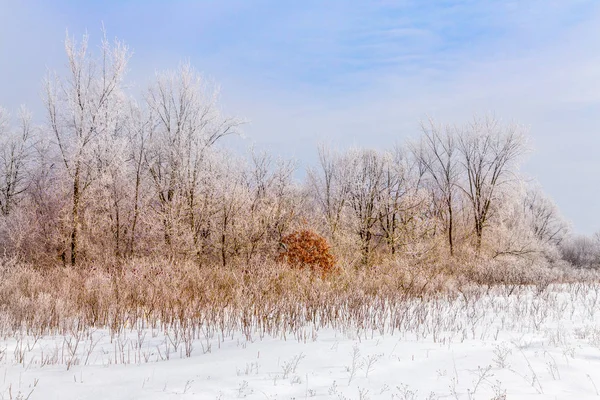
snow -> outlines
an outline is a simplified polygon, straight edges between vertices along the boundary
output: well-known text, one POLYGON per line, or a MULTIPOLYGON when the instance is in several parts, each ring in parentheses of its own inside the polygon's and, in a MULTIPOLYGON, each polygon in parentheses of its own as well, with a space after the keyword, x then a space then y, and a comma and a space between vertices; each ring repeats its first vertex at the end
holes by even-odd
POLYGON ((516 295, 498 291, 449 299, 417 300, 406 303, 403 323, 392 332, 390 327, 315 328, 312 324, 283 338, 263 337, 257 332, 249 339, 240 332, 217 333, 207 338, 199 331, 195 340, 186 342, 174 329, 165 330, 155 327, 131 327, 115 334, 106 328, 87 329, 42 336, 15 334, 0 338, 0 399, 311 399, 573 399, 598 398, 600 389, 600 314, 596 311, 600 298, 596 285, 552 287, 540 294, 528 289, 516 295), (191 357, 186 357, 186 349, 191 343, 191 357))

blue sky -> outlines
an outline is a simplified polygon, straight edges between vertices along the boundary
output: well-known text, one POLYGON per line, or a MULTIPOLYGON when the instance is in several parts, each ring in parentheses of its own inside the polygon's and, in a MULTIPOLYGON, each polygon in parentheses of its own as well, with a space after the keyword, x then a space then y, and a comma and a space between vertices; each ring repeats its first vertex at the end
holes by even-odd
POLYGON ((128 82, 141 91, 157 69, 174 68, 182 61, 190 61, 197 69, 221 84, 223 105, 228 111, 252 121, 245 128, 246 138, 238 141, 237 146, 255 145, 286 157, 296 157, 303 166, 315 161, 316 144, 322 140, 342 148, 355 145, 384 148, 418 135, 419 120, 429 115, 443 122, 463 122, 475 114, 491 112, 506 120, 513 120, 530 125, 533 151, 522 170, 542 184, 574 226, 576 232, 592 233, 600 229, 600 2, 593 0, 525 0, 521 1, 465 0, 402 0, 210 1, 66 1, 0 0, 0 105, 13 109, 25 102, 43 119, 43 111, 39 95, 46 69, 59 70, 65 65, 63 42, 66 28, 77 37, 88 31, 96 44, 103 22, 109 35, 123 39, 133 51, 128 82))

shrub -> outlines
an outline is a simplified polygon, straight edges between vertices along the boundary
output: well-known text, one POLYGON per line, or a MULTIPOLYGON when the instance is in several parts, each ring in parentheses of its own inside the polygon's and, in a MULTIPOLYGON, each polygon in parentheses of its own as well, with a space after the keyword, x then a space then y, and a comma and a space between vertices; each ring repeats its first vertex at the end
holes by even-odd
POLYGON ((325 274, 333 271, 335 260, 330 251, 330 246, 325 238, 310 230, 296 231, 284 237, 281 242, 282 250, 278 257, 280 262, 284 262, 296 268, 310 268, 311 270, 320 272, 325 274))

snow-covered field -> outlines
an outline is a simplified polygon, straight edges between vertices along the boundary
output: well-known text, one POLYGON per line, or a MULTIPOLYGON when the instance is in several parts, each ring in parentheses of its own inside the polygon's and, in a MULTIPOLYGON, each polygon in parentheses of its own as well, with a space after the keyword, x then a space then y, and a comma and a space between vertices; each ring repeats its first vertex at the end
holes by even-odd
POLYGON ((552 287, 540 293, 528 289, 511 292, 509 288, 499 288, 489 291, 474 289, 452 299, 413 300, 402 307, 402 312, 388 316, 386 325, 338 328, 307 326, 286 337, 271 338, 254 331, 251 337, 240 332, 214 332, 207 336, 205 330, 132 327, 116 332, 103 328, 70 330, 54 335, 38 336, 21 333, 0 338, 0 399, 327 399, 583 399, 600 397, 600 291, 597 286, 577 284, 552 287))

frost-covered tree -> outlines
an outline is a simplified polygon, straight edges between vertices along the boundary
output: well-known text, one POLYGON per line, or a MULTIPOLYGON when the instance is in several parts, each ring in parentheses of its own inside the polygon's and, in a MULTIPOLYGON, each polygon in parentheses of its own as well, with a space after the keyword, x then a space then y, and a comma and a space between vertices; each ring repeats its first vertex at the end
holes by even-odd
POLYGON ((560 247, 562 258, 573 266, 579 268, 596 268, 600 267, 600 240, 598 240, 598 236, 594 237, 591 237, 583 235, 576 235, 568 238, 561 243, 560 247))
POLYGON ((457 193, 460 176, 458 141, 454 128, 450 126, 441 126, 431 119, 426 122, 421 122, 421 128, 422 134, 419 142, 411 146, 412 152, 425 174, 428 184, 431 188, 436 208, 444 222, 448 246, 450 251, 450 255, 454 255, 454 236, 457 202, 457 193))
POLYGON ((206 151, 220 139, 228 135, 236 133, 241 121, 236 118, 224 116, 218 105, 219 89, 208 82, 188 64, 184 64, 176 71, 170 71, 158 74, 155 82, 148 91, 146 97, 147 106, 154 119, 147 141, 145 153, 145 164, 153 182, 162 223, 165 243, 171 248, 178 221, 184 221, 191 233, 194 247, 198 247, 205 228, 205 218, 197 213, 202 182, 201 177, 204 159, 206 151))
POLYGON ((244 188, 248 201, 244 211, 242 233, 244 237, 243 253, 246 263, 260 254, 265 255, 271 253, 275 250, 274 244, 280 242, 284 234, 288 231, 293 220, 299 214, 298 210, 300 203, 297 189, 293 183, 294 162, 275 158, 264 152, 259 152, 252 150, 250 162, 243 172, 244 180, 244 188))
POLYGON ((88 48, 88 35, 84 35, 80 44, 67 35, 65 42, 65 47, 68 63, 68 73, 62 79, 56 75, 49 76, 45 84, 45 99, 49 127, 55 138, 61 162, 70 181, 71 203, 69 236, 70 264, 75 265, 78 258, 82 204, 84 196, 92 183, 102 175, 102 169, 106 166, 97 164, 102 158, 102 154, 112 154, 112 149, 106 149, 106 144, 110 142, 120 129, 123 99, 122 84, 130 54, 127 47, 116 39, 112 44, 104 34, 101 43, 99 56, 94 57, 88 48))
POLYGON ((362 260, 362 264, 368 264, 373 247, 373 243, 377 233, 376 230, 379 219, 379 204, 383 190, 385 175, 385 166, 389 162, 388 155, 383 155, 373 150, 356 150, 348 151, 344 161, 347 168, 348 205, 353 216, 352 223, 354 230, 360 241, 362 260))
POLYGON ((530 186, 526 191, 523 201, 523 210, 525 218, 532 230, 535 237, 543 243, 556 246, 560 244, 568 234, 570 229, 568 223, 562 216, 558 208, 551 198, 546 195, 539 186, 530 186))
POLYGON ((427 207, 429 198, 422 189, 421 184, 423 177, 423 171, 420 167, 418 160, 409 152, 397 145, 393 152, 387 152, 383 154, 384 165, 378 204, 378 216, 380 233, 392 255, 394 255, 404 247, 414 244, 414 242, 423 240, 428 230, 424 211, 427 207))
POLYGON ((19 112, 19 124, 17 128, 11 127, 11 119, 9 113, 0 106, 0 213, 6 217, 17 204, 19 199, 28 187, 28 181, 27 177, 29 164, 32 157, 32 149, 34 136, 31 113, 22 106, 19 112))
POLYGON ((149 197, 146 183, 145 156, 148 143, 148 138, 153 127, 154 121, 152 114, 135 102, 131 101, 126 108, 127 114, 125 130, 127 138, 127 169, 129 185, 129 194, 131 198, 130 222, 129 222, 125 253, 131 256, 136 253, 138 241, 143 237, 139 231, 140 220, 146 204, 145 200, 149 197))
POLYGON ((502 199, 503 191, 510 183, 514 183, 517 179, 518 160, 525 152, 524 128, 517 124, 503 124, 494 117, 488 116, 484 118, 476 118, 470 123, 460 128, 457 139, 458 158, 463 170, 460 188, 470 205, 477 250, 481 248, 483 233, 496 206, 502 199))
POLYGON ((216 221, 215 226, 217 246, 222 265, 226 266, 232 258, 240 255, 243 249, 243 238, 240 234, 243 230, 245 212, 249 203, 249 197, 246 190, 244 171, 245 166, 241 159, 228 153, 215 151, 210 154, 210 164, 214 166, 214 170, 210 171, 215 182, 215 189, 216 221))
POLYGON ((344 160, 342 156, 325 145, 318 146, 318 167, 308 168, 307 179, 308 188, 314 200, 316 208, 318 212, 323 218, 325 222, 327 232, 334 242, 336 239, 343 221, 344 210, 347 202, 348 182, 345 174, 348 172, 344 165, 344 160))

